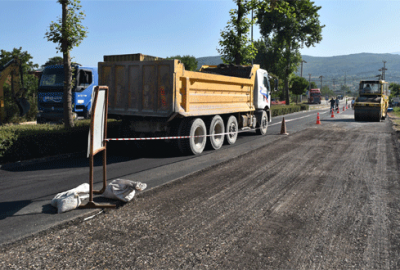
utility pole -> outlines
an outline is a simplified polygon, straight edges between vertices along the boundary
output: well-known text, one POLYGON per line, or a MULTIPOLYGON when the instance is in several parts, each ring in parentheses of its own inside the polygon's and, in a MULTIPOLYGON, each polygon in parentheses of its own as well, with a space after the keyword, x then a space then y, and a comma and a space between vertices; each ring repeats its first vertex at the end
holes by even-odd
MULTIPOLYGON (((303 70, 303 63, 308 63, 304 60, 302 60, 301 63, 301 76, 302 78, 303 70)), ((300 95, 300 102, 302 102, 302 95, 300 95)))
POLYGON ((308 63, 304 60, 302 60, 301 63, 301 76, 302 78, 303 70, 303 63, 308 63))
MULTIPOLYGON (((333 89, 334 93, 336 89, 335 87, 335 83, 336 79, 333 79, 333 89)), ((336 96, 336 93, 335 94, 336 96)))
POLYGON ((382 80, 385 80, 385 72, 387 69, 386 70, 385 65, 387 61, 383 60, 384 66, 382 69, 382 80))
POLYGON ((321 79, 321 90, 322 88, 322 78, 325 77, 321 75, 319 78, 321 79))

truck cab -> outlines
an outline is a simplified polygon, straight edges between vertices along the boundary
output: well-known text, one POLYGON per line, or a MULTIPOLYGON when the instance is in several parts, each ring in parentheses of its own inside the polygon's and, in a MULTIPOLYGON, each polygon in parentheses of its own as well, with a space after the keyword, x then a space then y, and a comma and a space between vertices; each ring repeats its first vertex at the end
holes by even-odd
MULTIPOLYGON (((63 120, 63 98, 64 76, 64 69, 63 65, 53 65, 45 68, 39 82, 38 93, 38 107, 37 122, 40 123, 54 121, 58 122, 63 120)), ((72 110, 74 115, 74 119, 80 119, 89 118, 91 106, 91 98, 94 87, 98 85, 98 75, 96 67, 90 67, 77 65, 73 67, 72 90, 72 110)))
POLYGON ((321 94, 320 89, 310 89, 310 91, 308 93, 308 102, 312 104, 321 104, 321 94))

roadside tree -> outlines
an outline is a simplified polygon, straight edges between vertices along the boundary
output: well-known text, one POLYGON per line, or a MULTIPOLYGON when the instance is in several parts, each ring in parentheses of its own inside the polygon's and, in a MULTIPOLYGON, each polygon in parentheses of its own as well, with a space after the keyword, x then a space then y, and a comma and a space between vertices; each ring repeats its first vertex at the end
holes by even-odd
POLYGON ((198 69, 197 68, 198 62, 194 56, 186 55, 182 56, 179 55, 175 56, 168 57, 165 59, 177 59, 181 61, 184 65, 186 70, 194 71, 198 69))
POLYGON ((331 90, 330 89, 328 85, 324 85, 320 90, 321 90, 321 95, 324 96, 332 97, 335 96, 334 92, 331 90))
POLYGON ((44 68, 48 66, 55 65, 62 65, 63 63, 63 58, 59 56, 54 56, 56 57, 49 58, 49 60, 45 62, 45 64, 40 67, 43 68, 44 68))
POLYGON ((70 52, 74 47, 78 47, 82 41, 87 35, 87 29, 81 23, 86 15, 81 10, 80 0, 58 0, 62 7, 62 18, 58 18, 58 22, 51 22, 49 30, 44 34, 48 41, 51 41, 57 44, 57 50, 63 52, 64 76, 65 80, 64 85, 64 91, 63 95, 64 105, 63 109, 64 113, 64 124, 67 129, 74 126, 72 111, 72 70, 70 52))
POLYGON ((294 76, 291 80, 291 89, 290 89, 293 94, 296 95, 296 103, 298 102, 297 98, 299 95, 303 95, 306 91, 307 87, 309 84, 305 78, 297 76, 294 76))
MULTIPOLYGON (((19 110, 14 100, 12 91, 10 83, 6 81, 5 85, 3 86, 4 94, 4 99, 5 109, 7 117, 6 122, 19 122, 27 120, 35 120, 37 111, 37 97, 36 99, 38 81, 37 77, 30 73, 40 66, 32 62, 33 57, 26 51, 23 51, 21 46, 20 48, 13 48, 13 51, 0 50, 0 67, 4 65, 14 58, 18 58, 21 62, 23 77, 23 86, 26 90, 23 97, 26 97, 30 105, 30 108, 27 114, 22 118, 19 115, 19 110)), ((14 89, 14 93, 20 90, 18 89, 14 89)))
POLYGON ((263 2, 262 6, 257 13, 257 17, 260 28, 261 35, 266 38, 271 38, 283 50, 282 54, 283 56, 282 60, 285 65, 283 79, 285 83, 286 101, 289 105, 289 75, 296 70, 301 60, 299 49, 304 46, 309 47, 321 41, 322 37, 321 33, 324 26, 320 24, 318 11, 321 7, 315 6, 313 1, 307 0, 291 1, 285 0, 280 1, 267 1, 263 2))
POLYGON ((247 17, 252 7, 252 1, 248 2, 244 0, 234 0, 238 7, 239 8, 230 10, 230 20, 225 28, 225 30, 221 31, 221 39, 219 43, 220 48, 216 48, 224 63, 231 64, 242 65, 251 63, 251 60, 255 58, 257 51, 254 45, 250 41, 248 36, 251 26, 254 21, 252 21, 247 17))
POLYGON ((400 95, 400 84, 396 83, 391 83, 389 84, 389 88, 391 91, 391 96, 396 96, 400 95))

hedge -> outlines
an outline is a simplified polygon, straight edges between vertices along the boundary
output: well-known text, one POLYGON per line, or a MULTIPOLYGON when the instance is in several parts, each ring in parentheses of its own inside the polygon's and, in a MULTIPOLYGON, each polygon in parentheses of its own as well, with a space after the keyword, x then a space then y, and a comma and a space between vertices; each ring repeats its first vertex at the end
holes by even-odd
MULTIPOLYGON (((8 125, 0 126, 0 164, 17 161, 56 155, 70 153, 83 152, 87 150, 88 135, 90 120, 79 120, 74 128, 66 129, 61 125, 46 124, 34 125, 8 125)), ((308 110, 308 105, 303 104, 297 105, 275 105, 271 107, 273 117, 300 111, 301 110, 308 110)), ((121 122, 114 120, 109 120, 108 125, 108 137, 116 137, 118 133, 118 128, 121 122)))
POLYGON ((275 105, 271 106, 271 109, 272 117, 288 114, 301 111, 303 110, 307 110, 309 109, 309 105, 305 104, 295 104, 291 105, 275 105))
MULTIPOLYGON (((14 162, 16 161, 55 155, 69 153, 84 152, 87 148, 89 125, 90 125, 89 120, 81 120, 83 121, 78 121, 75 127, 70 129, 66 129, 61 125, 46 124, 34 125, 6 125, 0 127, 0 163, 14 162)), ((109 134, 111 135, 116 128, 116 124, 113 120, 108 124, 109 134)))

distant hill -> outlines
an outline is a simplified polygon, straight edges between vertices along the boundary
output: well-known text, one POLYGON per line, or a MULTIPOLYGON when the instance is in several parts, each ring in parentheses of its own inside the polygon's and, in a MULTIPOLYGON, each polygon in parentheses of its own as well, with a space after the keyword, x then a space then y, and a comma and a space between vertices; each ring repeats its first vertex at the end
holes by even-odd
MULTIPOLYGON (((323 76, 322 81, 323 85, 328 84, 332 90, 333 88, 333 82, 335 79, 335 88, 338 89, 340 85, 346 83, 353 90, 355 90, 360 80, 367 79, 376 79, 376 76, 382 72, 378 71, 383 67, 383 60, 387 61, 386 64, 386 81, 400 83, 400 51, 399 54, 380 54, 364 53, 327 57, 316 57, 304 55, 302 57, 307 63, 303 63, 303 75, 308 81, 309 77, 308 73, 311 74, 311 81, 315 81, 319 87, 321 82, 320 78, 318 77, 323 76)), ((222 63, 220 56, 198 57, 198 68, 202 65, 217 65, 222 63)), ((296 74, 300 76, 300 65, 296 74)))

